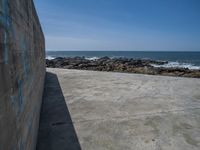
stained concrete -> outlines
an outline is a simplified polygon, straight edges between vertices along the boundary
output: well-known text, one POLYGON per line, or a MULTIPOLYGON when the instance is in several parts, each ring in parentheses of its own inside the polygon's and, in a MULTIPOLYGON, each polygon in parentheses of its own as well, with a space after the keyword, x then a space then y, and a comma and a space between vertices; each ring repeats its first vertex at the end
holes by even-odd
POLYGON ((43 106, 41 114, 39 137, 38 146, 38 150, 48 149, 49 150, 81 150, 162 150, 200 150, 200 79, 174 77, 170 77, 130 74, 86 71, 55 69, 48 69, 43 106))
POLYGON ((44 37, 36 11, 34 5, 33 0, 0 0, 0 150, 34 150, 36 147, 37 135, 39 124, 39 117, 42 100, 45 72, 45 46, 44 37))

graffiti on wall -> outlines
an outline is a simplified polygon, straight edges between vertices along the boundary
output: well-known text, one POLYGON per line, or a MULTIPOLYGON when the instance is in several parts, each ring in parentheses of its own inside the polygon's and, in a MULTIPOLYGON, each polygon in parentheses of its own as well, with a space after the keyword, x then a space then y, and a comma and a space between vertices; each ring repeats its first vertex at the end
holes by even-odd
POLYGON ((1 4, 0 2, 1 5, 0 10, 0 25, 4 30, 4 38, 3 45, 4 43, 3 56, 3 62, 6 64, 8 64, 8 52, 9 54, 8 47, 8 39, 9 33, 11 30, 11 20, 9 16, 8 1, 9 0, 0 0, 1 4))

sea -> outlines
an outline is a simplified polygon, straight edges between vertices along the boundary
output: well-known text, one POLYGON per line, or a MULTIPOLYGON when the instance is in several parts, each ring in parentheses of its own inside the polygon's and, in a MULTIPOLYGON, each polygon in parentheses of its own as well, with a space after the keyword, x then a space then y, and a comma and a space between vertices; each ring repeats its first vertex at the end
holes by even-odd
POLYGON ((180 68, 184 68, 200 70, 200 52, 183 52, 155 51, 46 51, 46 59, 53 59, 57 57, 74 57, 78 56, 81 57, 85 57, 86 59, 93 60, 98 59, 102 57, 107 56, 111 58, 121 58, 119 57, 125 58, 142 59, 146 59, 162 61, 166 61, 169 63, 162 65, 154 65, 154 67, 164 67, 169 68, 173 67, 180 68))

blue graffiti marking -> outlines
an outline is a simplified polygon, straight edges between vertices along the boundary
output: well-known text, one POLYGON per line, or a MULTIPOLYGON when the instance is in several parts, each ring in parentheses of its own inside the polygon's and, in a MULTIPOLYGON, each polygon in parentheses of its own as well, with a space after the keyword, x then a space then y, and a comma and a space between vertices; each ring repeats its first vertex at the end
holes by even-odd
POLYGON ((2 6, 1 6, 3 10, 2 11, 0 14, 0 26, 4 26, 3 27, 5 31, 4 32, 4 48, 5 46, 4 50, 4 54, 3 61, 5 64, 8 64, 8 34, 11 30, 11 19, 9 18, 8 11, 9 13, 8 6, 8 2, 7 0, 3 0, 2 2, 2 6))
POLYGON ((22 141, 21 139, 19 145, 19 150, 25 150, 25 147, 23 142, 22 141))
POLYGON ((30 70, 30 68, 28 59, 28 55, 26 43, 24 36, 23 35, 20 39, 20 46, 22 53, 22 62, 24 70, 25 77, 28 81, 28 77, 30 70))
POLYGON ((22 80, 19 80, 18 83, 18 100, 19 112, 17 113, 21 113, 24 109, 24 104, 23 91, 22 93, 23 89, 23 84, 22 80))
POLYGON ((8 45, 7 37, 7 33, 5 31, 4 36, 4 46, 5 44, 4 53, 4 58, 3 56, 5 64, 8 64, 8 47, 7 43, 8 45))
POLYGON ((11 21, 8 14, 9 10, 8 9, 8 0, 3 0, 2 5, 3 11, 1 15, 0 13, 0 23, 4 28, 9 29, 10 25, 11 25, 11 21))

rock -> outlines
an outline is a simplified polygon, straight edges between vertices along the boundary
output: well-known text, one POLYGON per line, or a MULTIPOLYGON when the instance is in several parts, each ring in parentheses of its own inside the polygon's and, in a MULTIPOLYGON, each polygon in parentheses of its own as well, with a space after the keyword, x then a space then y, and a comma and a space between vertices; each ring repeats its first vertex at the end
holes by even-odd
POLYGON ((100 61, 105 60, 103 61, 107 60, 110 60, 110 58, 106 56, 104 57, 99 58, 101 59, 97 59, 100 61))

